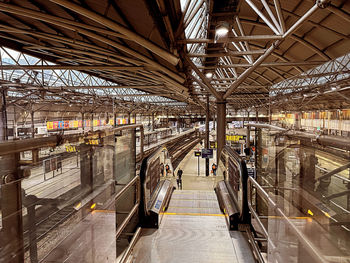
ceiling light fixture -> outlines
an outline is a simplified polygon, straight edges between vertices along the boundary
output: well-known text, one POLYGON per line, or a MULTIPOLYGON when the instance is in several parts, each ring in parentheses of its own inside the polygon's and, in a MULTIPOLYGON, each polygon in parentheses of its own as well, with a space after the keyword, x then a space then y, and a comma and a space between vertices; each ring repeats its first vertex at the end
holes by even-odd
POLYGON ((216 35, 218 35, 220 37, 227 35, 229 31, 229 27, 230 27, 228 23, 224 21, 221 22, 220 21, 216 28, 216 35))
POLYGON ((210 79, 211 77, 212 79, 213 73, 211 72, 207 72, 205 75, 206 77, 210 79))

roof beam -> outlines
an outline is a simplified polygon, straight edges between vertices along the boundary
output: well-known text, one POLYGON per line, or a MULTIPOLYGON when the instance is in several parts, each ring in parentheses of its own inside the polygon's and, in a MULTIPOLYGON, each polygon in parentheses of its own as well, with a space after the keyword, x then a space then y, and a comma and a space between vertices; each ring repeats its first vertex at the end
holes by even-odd
POLYGON ((28 70, 114 70, 112 71, 118 70, 116 71, 122 70, 133 71, 144 70, 144 67, 140 66, 104 66, 98 65, 94 66, 74 65, 2 65, 1 64, 0 69, 5 70, 21 70, 19 69, 28 70))
POLYGON ((252 35, 250 36, 238 36, 223 38, 221 38, 215 41, 214 39, 203 39, 199 38, 193 39, 186 39, 178 40, 177 42, 181 44, 185 44, 202 43, 229 43, 233 42, 250 41, 269 40, 278 40, 283 38, 283 36, 279 35, 252 35))
POLYGON ((263 53, 267 50, 263 49, 259 49, 261 50, 240 51, 234 51, 215 53, 203 54, 189 53, 188 56, 191 57, 217 57, 234 56, 253 55, 258 55, 265 54, 263 53))
POLYGON ((166 60, 173 65, 177 65, 179 61, 179 58, 162 48, 158 46, 136 33, 123 26, 118 24, 111 20, 100 15, 96 13, 86 9, 70 1, 64 0, 49 0, 52 2, 65 7, 66 8, 72 10, 77 13, 84 16, 89 18, 98 23, 113 30, 122 34, 129 37, 130 39, 166 60))
MULTIPOLYGON (((290 66, 300 66, 319 65, 324 64, 324 61, 300 61, 296 62, 272 62, 262 63, 257 67, 271 67, 290 66)), ((245 63, 243 64, 232 64, 213 66, 206 67, 204 66, 200 66, 197 68, 202 69, 207 69, 226 68, 246 67, 251 67, 254 65, 245 63)))

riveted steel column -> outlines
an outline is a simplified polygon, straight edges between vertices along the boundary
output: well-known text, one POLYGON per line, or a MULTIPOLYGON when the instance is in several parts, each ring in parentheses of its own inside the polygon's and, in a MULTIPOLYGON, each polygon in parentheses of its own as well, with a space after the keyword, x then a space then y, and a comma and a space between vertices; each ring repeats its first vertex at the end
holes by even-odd
POLYGON ((0 98, 0 141, 4 141, 7 140, 7 120, 6 101, 6 92, 4 89, 1 91, 0 98))
POLYGON ((155 129, 155 120, 154 117, 155 119, 154 113, 153 111, 152 114, 152 131, 156 130, 155 129))
POLYGON ((85 116, 84 112, 81 112, 82 124, 82 130, 84 133, 85 129, 85 125, 84 120, 85 122, 85 118, 84 114, 85 116))
MULTIPOLYGON (((209 120, 210 116, 209 105, 209 97, 207 94, 206 101, 206 115, 205 130, 206 134, 205 135, 205 148, 208 149, 209 147, 209 120)), ((206 158, 206 162, 205 165, 206 169, 205 172, 206 176, 209 176, 209 158, 206 158)))
POLYGON ((35 131, 34 116, 34 111, 31 111, 31 137, 34 138, 35 136, 35 131))
POLYGON ((93 132, 93 122, 94 118, 93 120, 94 116, 93 112, 91 112, 90 121, 91 132, 92 130, 93 132))
POLYGON ((250 126, 247 126, 247 133, 246 138, 247 136, 246 141, 246 148, 250 148, 250 126))
POLYGON ((217 165, 219 162, 221 153, 224 146, 226 142, 226 100, 221 99, 217 99, 217 147, 217 165))

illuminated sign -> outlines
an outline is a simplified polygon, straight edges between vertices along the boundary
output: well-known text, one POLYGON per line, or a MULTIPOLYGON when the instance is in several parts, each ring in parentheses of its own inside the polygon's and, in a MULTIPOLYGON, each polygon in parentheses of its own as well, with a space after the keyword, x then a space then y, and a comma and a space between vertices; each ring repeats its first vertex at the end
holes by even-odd
POLYGON ((66 145, 65 148, 66 148, 66 152, 77 152, 76 146, 72 145, 66 145))
POLYGON ((48 130, 52 130, 53 128, 53 122, 47 122, 47 128, 48 130))
POLYGON ((90 145, 100 145, 102 144, 101 139, 97 138, 93 138, 91 139, 87 139, 85 140, 85 144, 90 145))
POLYGON ((201 152, 199 151, 195 151, 194 154, 196 157, 200 157, 201 156, 201 152))

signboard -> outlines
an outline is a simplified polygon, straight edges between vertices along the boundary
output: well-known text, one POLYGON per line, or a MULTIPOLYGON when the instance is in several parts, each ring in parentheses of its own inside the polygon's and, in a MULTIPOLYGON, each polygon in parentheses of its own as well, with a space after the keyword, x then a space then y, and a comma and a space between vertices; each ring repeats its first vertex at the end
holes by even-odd
POLYGON ((48 130, 52 130, 53 128, 53 122, 47 122, 47 128, 48 130))
POLYGON ((59 121, 58 124, 58 129, 64 129, 64 121, 59 121))
POLYGON ((213 149, 202 149, 201 156, 202 154, 202 158, 213 158, 213 149))
POLYGON ((194 154, 196 157, 200 157, 201 156, 201 152, 199 151, 195 151, 194 154))

